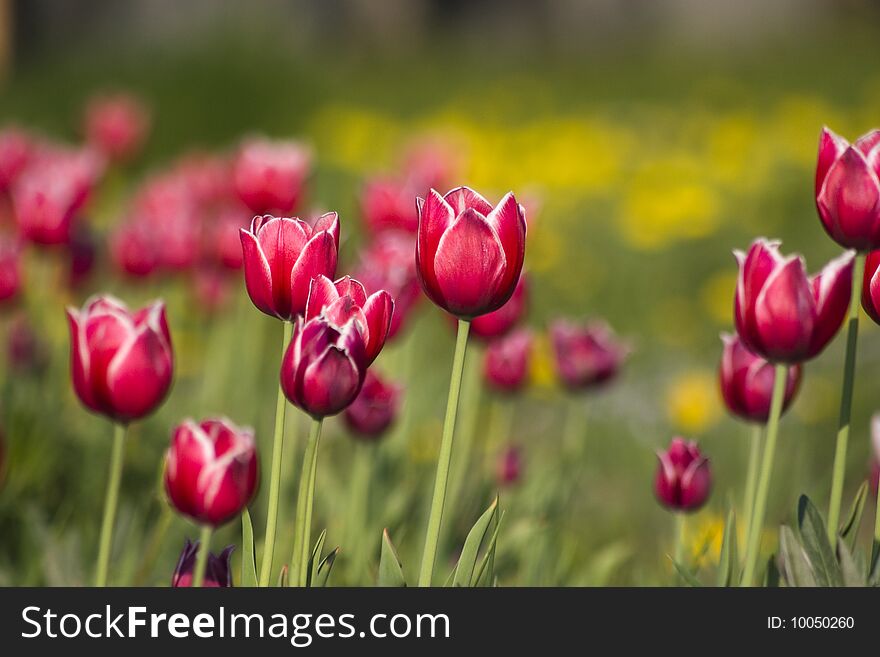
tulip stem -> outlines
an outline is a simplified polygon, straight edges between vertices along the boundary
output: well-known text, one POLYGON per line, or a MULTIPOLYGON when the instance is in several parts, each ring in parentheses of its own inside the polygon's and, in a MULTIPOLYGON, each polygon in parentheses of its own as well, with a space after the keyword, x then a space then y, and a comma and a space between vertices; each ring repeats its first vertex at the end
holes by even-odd
POLYGON ((363 550, 366 529, 369 525, 369 496, 371 472, 373 467, 372 463, 376 445, 357 441, 352 450, 353 454, 353 460, 349 492, 348 515, 345 531, 347 549, 351 550, 351 556, 349 562, 350 583, 354 583, 364 574, 368 571, 367 550, 363 550))
POLYGON ((213 529, 210 525, 204 525, 201 530, 200 540, 195 564, 193 573, 192 588, 201 588, 204 582, 210 549, 210 545, 213 529))
POLYGON ((745 494, 742 517, 744 521, 746 531, 745 536, 745 544, 748 545, 750 535, 752 530, 751 522, 754 511, 754 506, 757 484, 757 478, 760 459, 763 426, 759 424, 754 424, 751 429, 750 447, 745 488, 745 494))
POLYGON ((781 415, 789 367, 785 364, 775 364, 773 392, 771 402, 770 414, 767 427, 767 437, 765 443, 751 521, 748 525, 749 532, 743 577, 740 585, 747 587, 752 586, 759 556, 763 526, 765 518, 768 498, 770 481, 776 449, 779 419, 781 415))
POLYGON ((317 467, 318 444, 320 440, 323 418, 315 418, 312 422, 304 455, 297 500, 297 506, 294 541, 294 552, 291 564, 292 581, 302 588, 308 584, 308 565, 310 549, 310 540, 317 467))
POLYGON ((459 319, 458 323, 457 336, 450 383, 434 488, 418 585, 424 587, 431 585, 442 521, 450 464, 452 455, 453 439, 469 330, 470 326, 468 321, 459 319))
POLYGON ((831 547, 836 549, 842 496, 845 479, 845 473, 852 403, 858 334, 858 327, 865 258, 865 254, 859 253, 855 259, 853 270, 852 291, 850 302, 844 373, 833 470, 827 529, 831 547))
MULTIPOLYGON (((266 531, 259 583, 259 587, 268 587, 271 576, 277 527, 278 511, 280 492, 284 436, 285 414, 287 403, 282 389, 279 384, 277 396, 273 443, 266 531)), ((293 324, 289 322, 283 322, 282 360, 291 337, 293 324)))
POLYGON ((682 512, 677 512, 673 514, 675 518, 675 524, 674 528, 675 534, 674 553, 674 560, 682 569, 687 569, 690 565, 684 563, 685 549, 685 539, 687 519, 686 513, 682 512))
POLYGON ((109 562, 112 543, 112 536, 116 513, 124 459, 124 446, 126 426, 117 422, 114 426, 114 433, 109 474, 106 492, 99 544, 99 549, 95 580, 95 587, 105 587, 107 582, 109 562))

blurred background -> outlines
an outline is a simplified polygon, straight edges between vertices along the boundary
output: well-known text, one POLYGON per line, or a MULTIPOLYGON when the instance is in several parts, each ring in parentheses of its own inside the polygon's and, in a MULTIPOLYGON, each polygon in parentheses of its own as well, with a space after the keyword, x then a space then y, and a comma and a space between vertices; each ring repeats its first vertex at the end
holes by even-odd
MULTIPOLYGON (((26 291, 0 314, 5 350, 0 425, 6 441, 0 497, 0 585, 69 585, 90 582, 109 455, 111 426, 83 409, 70 388, 65 304, 80 305, 92 292, 113 292, 134 306, 161 295, 167 300, 177 359, 176 382, 162 409, 130 430, 111 582, 167 584, 186 535, 196 538, 197 528, 165 511, 158 478, 171 427, 185 417, 223 414, 255 428, 267 464, 277 382, 277 347, 282 327, 249 304, 239 272, 224 278, 221 297, 193 271, 135 279, 118 273, 105 245, 117 226, 124 224, 139 186, 191 153, 232 153, 247 134, 301 140, 314 150, 314 169, 299 213, 339 210, 343 236, 339 273, 349 272, 366 237, 362 194, 372 176, 399 174, 414 145, 432 144, 455 172, 448 185, 469 184, 494 202, 511 189, 529 210, 530 326, 540 333, 554 317, 605 318, 633 349, 618 378, 602 390, 574 396, 560 391, 546 339, 538 340, 529 390, 508 401, 481 390, 479 346, 472 348, 459 429, 473 434, 474 458, 456 474, 440 572, 449 571, 466 532, 497 487, 495 457, 510 443, 522 450, 522 473, 500 492, 505 515, 497 563, 500 584, 653 585, 669 583, 672 519, 652 498, 655 452, 677 434, 698 440, 711 460, 716 484, 711 502, 688 523, 692 559, 712 566, 728 502, 741 500, 750 428, 726 414, 716 389, 721 331, 731 331, 736 266, 730 252, 760 235, 782 238, 784 250, 804 252, 811 273, 840 252, 817 220, 812 189, 818 136, 823 124, 852 139, 880 123, 880 3, 867 1, 575 0, 471 2, 452 0, 322 1, 0 0, 0 122, 73 144, 82 141, 83 110, 96 94, 131 92, 149 109, 150 132, 138 157, 109 169, 83 212, 95 246, 95 267, 76 285, 63 284, 68 256, 25 249, 26 291), (499 434, 497 413, 506 414, 509 427, 499 434), (575 435, 562 436, 574 412, 575 435)), ((328 528, 328 544, 344 546, 331 584, 370 583, 383 527, 389 527, 409 578, 415 580, 441 427, 454 333, 437 309, 425 303, 375 366, 406 386, 405 407, 390 435, 376 445, 355 444, 339 421, 330 420, 319 463, 316 526, 328 528), (363 532, 350 536, 353 462, 370 459, 370 495, 363 532), (345 541, 369 557, 359 565, 345 541)), ((840 337, 806 369, 802 391, 783 423, 769 518, 771 527, 789 518, 800 491, 827 506, 844 345, 840 337)), ((880 331, 863 315, 845 501, 870 471, 869 418, 880 406, 872 373, 880 364, 880 331)), ((281 540, 288 540, 303 428, 291 421, 281 540)), ((265 486, 251 508, 259 537, 265 520, 265 486)), ((242 541, 236 522, 216 536, 215 547, 242 541)))

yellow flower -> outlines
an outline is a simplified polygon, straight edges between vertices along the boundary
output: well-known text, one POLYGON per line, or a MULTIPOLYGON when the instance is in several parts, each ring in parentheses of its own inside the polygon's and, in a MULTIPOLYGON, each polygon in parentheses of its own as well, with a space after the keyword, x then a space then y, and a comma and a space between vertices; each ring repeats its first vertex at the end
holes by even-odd
POLYGON ((721 515, 714 513, 705 513, 694 517, 685 527, 685 543, 686 549, 694 566, 699 566, 704 563, 717 563, 719 559, 723 540, 725 521, 721 515))

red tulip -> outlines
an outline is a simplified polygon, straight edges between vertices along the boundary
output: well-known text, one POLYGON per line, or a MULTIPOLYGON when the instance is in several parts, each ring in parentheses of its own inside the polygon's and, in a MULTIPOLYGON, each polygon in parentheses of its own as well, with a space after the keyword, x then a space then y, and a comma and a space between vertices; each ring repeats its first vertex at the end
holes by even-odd
POLYGON ((659 462, 655 480, 655 494, 660 503, 669 508, 678 511, 695 511, 704 505, 711 491, 712 477, 708 459, 702 455, 696 443, 677 437, 672 440, 667 452, 657 451, 659 462))
POLYGON ((417 271, 423 290, 434 303, 459 318, 469 320, 496 310, 505 304, 512 296, 521 272, 525 250, 526 223, 523 210, 511 192, 494 208, 476 192, 466 187, 459 187, 442 196, 432 189, 425 200, 418 200, 419 226, 416 253, 417 271))
POLYGON ((862 292, 862 306, 867 314, 876 322, 880 325, 880 250, 868 254, 866 258, 862 292))
POLYGON ((65 244, 69 241, 78 198, 76 185, 72 179, 54 173, 48 170, 25 171, 12 189, 12 198, 15 217, 21 234, 30 241, 43 245, 65 244))
POLYGON ((366 346, 356 318, 352 318, 345 324, 337 329, 323 314, 306 321, 299 317, 295 320, 291 341, 283 359, 280 376, 282 389, 290 402, 315 418, 319 418, 337 414, 351 404, 360 392, 366 372, 366 346))
POLYGON ((471 333, 477 337, 487 339, 498 337, 506 333, 522 318, 526 311, 528 289, 526 280, 527 276, 524 272, 520 277, 513 294, 505 304, 497 310, 475 318, 471 322, 471 333))
POLYGON ((158 240, 152 229, 143 222, 135 221, 119 226, 110 238, 109 247, 112 262, 120 271, 134 277, 144 277, 153 273, 160 265, 158 240))
POLYGON ((32 152, 32 146, 30 137, 20 129, 13 127, 8 127, 0 132, 0 194, 7 192, 20 174, 25 169, 32 152))
POLYGON ((739 264, 739 272, 735 300, 735 316, 737 332, 748 349, 770 361, 794 363, 810 359, 819 354, 838 331, 847 313, 851 294, 851 285, 854 253, 848 252, 828 263, 821 272, 811 277, 807 276, 803 259, 798 255, 783 257, 778 250, 779 243, 760 239, 752 244, 747 255, 739 251, 733 252, 739 264))
MULTIPOLYGON (((775 374, 774 366, 762 358, 751 353, 745 346, 740 338, 735 335, 721 334, 724 345, 719 371, 720 390, 724 401, 731 413, 747 421, 766 423, 769 417, 775 374)), ((782 411, 784 412, 789 406, 797 392, 801 381, 802 371, 800 364, 789 367, 782 411)))
POLYGON ((140 418, 152 412, 165 398, 170 387, 173 369, 173 356, 164 303, 156 302, 136 312, 130 312, 124 304, 112 297, 104 296, 89 300, 81 311, 71 308, 67 311, 70 325, 72 377, 75 391, 84 405, 90 409, 121 422, 140 418))
POLYGON ((618 341, 607 324, 600 321, 590 322, 584 325, 579 325, 564 319, 558 319, 550 325, 550 336, 554 353, 557 372, 564 386, 574 390, 594 387, 608 382, 616 376, 628 351, 626 347, 618 341))
POLYGON ((5 236, 0 235, 0 302, 4 302, 14 298, 18 295, 21 288, 22 279, 21 264, 21 248, 17 241, 12 240, 5 236))
POLYGON ((497 478, 499 485, 506 486, 512 485, 518 482, 522 473, 522 456, 521 451, 518 446, 513 445, 506 448, 500 456, 497 468, 497 478))
POLYGON ((166 457, 165 488, 172 505, 181 513, 200 523, 217 527, 238 516, 253 498, 258 482, 258 459, 252 430, 238 427, 226 419, 208 419, 198 423, 187 419, 175 429, 166 457))
POLYGON ((84 129, 87 141, 97 150, 113 161, 127 161, 140 151, 149 130, 150 119, 148 110, 138 98, 125 94, 93 98, 87 106, 84 121, 84 129))
POLYGON ((226 206, 219 211, 214 219, 210 237, 213 243, 211 257, 224 267, 231 270, 242 269, 243 259, 240 230, 247 227, 248 222, 242 219, 245 215, 236 207, 226 206))
POLYGON ((319 275, 311 281, 305 316, 306 321, 322 314, 332 327, 339 330, 352 319, 364 340, 366 365, 371 364, 384 346, 391 320, 394 303, 387 291, 381 290, 367 297, 364 286, 358 281, 346 276, 334 282, 324 276, 319 275))
POLYGON ((277 213, 287 214, 293 211, 302 195, 303 187, 311 167, 311 152, 299 143, 291 141, 272 141, 261 139, 252 139, 243 145, 234 164, 233 175, 235 188, 242 201, 256 214, 277 213))
POLYGON ((880 247, 880 130, 875 130, 862 136, 852 145, 826 127, 822 132, 820 139, 815 184, 816 203, 824 228, 833 239, 844 247, 865 251, 880 247))
POLYGON ((344 410, 343 418, 348 427, 356 437, 369 440, 377 439, 384 434, 394 421, 399 409, 402 390, 399 386, 387 382, 371 371, 367 372, 361 391, 351 405, 344 410))
POLYGON ((305 312, 311 279, 321 275, 333 277, 336 269, 339 238, 339 221, 336 213, 332 212, 320 217, 313 227, 301 219, 266 216, 254 217, 249 230, 241 229, 240 234, 243 253, 246 286, 250 297, 256 307, 264 313, 288 321, 305 312))
POLYGON ((487 382, 491 387, 501 392, 511 393, 520 390, 527 382, 529 370, 529 363, 532 351, 533 337, 531 331, 527 329, 518 329, 507 335, 490 342, 486 349, 484 363, 484 375, 487 382))
MULTIPOLYGON (((206 588, 233 587, 230 560, 231 554, 236 546, 228 546, 221 552, 219 556, 209 553, 206 566, 206 570, 202 586, 206 588)), ((186 538, 185 544, 172 577, 171 587, 192 587, 193 573, 200 545, 198 541, 193 542, 186 538)))
POLYGON ((417 194, 414 186, 405 182, 387 178, 377 178, 367 182, 362 193, 361 204, 361 209, 367 229, 374 235, 389 230, 396 230, 415 234, 418 230, 419 218, 415 201, 417 194))

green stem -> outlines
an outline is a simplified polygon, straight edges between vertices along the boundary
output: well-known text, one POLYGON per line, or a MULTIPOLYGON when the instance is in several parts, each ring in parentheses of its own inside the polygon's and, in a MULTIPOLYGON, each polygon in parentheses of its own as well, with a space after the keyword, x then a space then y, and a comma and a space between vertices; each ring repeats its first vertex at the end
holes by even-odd
POLYGON ((438 544, 446 494, 450 464, 452 455, 453 438, 470 323, 464 320, 459 320, 446 412, 442 435, 434 488, 418 585, 422 587, 431 585, 438 544))
POLYGON ((192 580, 192 588, 201 588, 204 581, 210 548, 210 544, 213 528, 209 525, 204 525, 201 530, 200 540, 192 580))
POLYGON ((303 463, 297 499, 297 510, 295 523, 294 546, 294 551, 291 563, 291 582, 301 587, 306 586, 307 582, 311 524, 312 518, 317 466, 317 457, 323 419, 313 419, 303 459, 303 463))
POLYGON ((788 373, 788 366, 784 364, 777 364, 775 368, 773 392, 771 403, 770 415, 767 427, 767 436, 764 448, 755 500, 755 505, 751 521, 743 576, 741 586, 752 586, 758 561, 763 527, 766 513, 770 481, 776 449, 779 419, 780 419, 788 373))
MULTIPOLYGON (((285 412, 287 403, 282 389, 279 384, 277 396, 271 467, 266 531, 259 583, 259 587, 268 587, 272 570, 279 504, 284 436, 285 412)), ((291 337, 293 324, 289 322, 284 322, 282 346, 282 360, 291 337)))
POLYGON ((833 472, 827 529, 832 548, 836 548, 839 524, 842 495, 845 479, 845 473, 852 403, 858 334, 858 326, 865 259, 865 255, 859 252, 854 263, 846 348, 844 373, 833 472))
POLYGON ((132 586, 142 586, 151 573, 158 557, 168 531, 174 519, 174 512, 170 506, 162 499, 160 515, 146 548, 140 565, 133 579, 132 586))
POLYGON ((124 448, 126 425, 117 422, 114 426, 114 434, 112 447, 111 458, 99 544, 99 548, 95 580, 95 586, 104 588, 107 584, 107 580, 113 530, 118 500, 124 457, 124 448))
POLYGON ((687 568, 689 565, 684 563, 685 550, 686 514, 682 512, 674 513, 675 519, 675 524, 674 528, 675 534, 675 539, 674 558, 676 563, 683 568, 687 568))
POLYGON ((756 493, 758 469, 759 468, 763 426, 759 424, 752 425, 752 433, 750 441, 750 446, 749 457, 745 487, 745 494, 742 517, 744 521, 745 531, 745 544, 748 545, 750 535, 752 530, 751 523, 754 511, 754 502, 756 493))
POLYGON ((363 540, 368 526, 369 506, 369 492, 372 467, 372 459, 376 445, 370 444, 363 444, 359 443, 354 446, 353 452, 354 462, 352 467, 348 507, 348 517, 345 531, 347 549, 351 551, 349 574, 353 585, 365 571, 368 564, 366 560, 366 552, 363 540))

